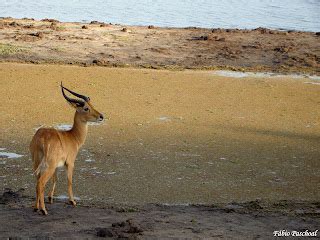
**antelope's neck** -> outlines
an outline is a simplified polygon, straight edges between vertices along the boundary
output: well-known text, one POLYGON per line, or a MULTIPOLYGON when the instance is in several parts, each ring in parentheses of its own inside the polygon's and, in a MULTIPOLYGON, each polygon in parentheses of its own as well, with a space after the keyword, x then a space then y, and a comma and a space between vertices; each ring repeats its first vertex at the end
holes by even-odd
POLYGON ((87 122, 80 119, 80 116, 78 112, 76 112, 74 118, 74 123, 72 128, 70 131, 70 132, 74 137, 77 142, 78 142, 80 148, 84 143, 86 138, 87 132, 87 122))

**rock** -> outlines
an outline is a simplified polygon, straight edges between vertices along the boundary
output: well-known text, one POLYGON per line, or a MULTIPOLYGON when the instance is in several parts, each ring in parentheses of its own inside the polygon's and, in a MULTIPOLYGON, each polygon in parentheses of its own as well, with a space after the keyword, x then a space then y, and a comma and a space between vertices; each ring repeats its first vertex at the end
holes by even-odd
POLYGON ((320 32, 316 32, 315 34, 316 36, 320 36, 320 32))
POLYGON ((120 31, 125 32, 127 32, 129 30, 125 27, 120 31))
POLYGON ((127 232, 130 233, 140 233, 144 231, 138 226, 130 226, 127 232))
POLYGON ((196 40, 206 41, 209 40, 214 40, 215 38, 215 36, 211 37, 210 35, 205 35, 198 37, 194 37, 191 39, 196 40))
POLYGON ((24 25, 23 27, 27 29, 31 29, 35 27, 31 24, 29 25, 24 25))
POLYGON ((56 22, 52 22, 49 28, 55 30, 57 30, 57 26, 58 27, 56 22))
POLYGON ((23 18, 21 19, 23 20, 32 21, 36 20, 33 18, 29 18, 25 17, 23 18))
POLYGON ((108 64, 108 61, 106 61, 103 59, 94 59, 92 62, 92 63, 97 65, 100 66, 104 66, 108 64))
POLYGON ((260 205, 260 201, 259 200, 255 200, 255 201, 246 202, 244 205, 244 207, 245 207, 251 210, 257 210, 262 209, 264 208, 260 205))
POLYGON ((293 48, 285 46, 281 46, 279 47, 274 48, 274 51, 281 52, 282 53, 287 53, 288 52, 293 48))
POLYGON ((150 25, 149 24, 148 29, 154 29, 155 28, 154 25, 150 25))
POLYGON ((270 30, 266 28, 260 27, 253 30, 255 31, 259 31, 261 34, 265 34, 270 33, 270 30))
POLYGON ((42 39, 44 36, 45 35, 41 32, 37 32, 35 33, 31 33, 28 35, 42 39))
POLYGON ((88 29, 88 26, 84 25, 80 28, 84 29, 88 29))
POLYGON ((212 31, 210 32, 215 33, 220 33, 224 32, 224 30, 220 28, 215 28, 217 29, 212 29, 212 31))
POLYGON ((139 235, 137 234, 141 235, 143 232, 142 228, 138 225, 134 223, 132 219, 128 219, 128 220, 120 222, 113 223, 112 226, 112 232, 119 237, 125 237, 139 235))
POLYGON ((109 24, 104 23, 100 24, 100 27, 107 27, 111 25, 109 24))
POLYGON ((0 196, 0 204, 16 203, 20 202, 21 198, 23 198, 22 194, 24 191, 24 189, 22 188, 17 191, 16 192, 9 188, 5 188, 5 190, 2 196, 0 196))
POLYGON ((61 21, 59 21, 54 19, 50 19, 47 18, 43 19, 40 21, 47 22, 56 22, 57 23, 61 21))
POLYGON ((115 237, 116 235, 113 231, 106 228, 96 228, 96 235, 99 237, 115 237))
POLYGON ((97 24, 95 25, 102 24, 106 24, 103 22, 95 21, 91 21, 90 24, 97 24))
POLYGON ((9 26, 18 27, 16 26, 20 26, 22 25, 18 23, 14 21, 14 22, 9 23, 9 26))
POLYGON ((122 221, 124 222, 120 222, 112 223, 112 227, 124 227, 126 224, 126 222, 122 221))

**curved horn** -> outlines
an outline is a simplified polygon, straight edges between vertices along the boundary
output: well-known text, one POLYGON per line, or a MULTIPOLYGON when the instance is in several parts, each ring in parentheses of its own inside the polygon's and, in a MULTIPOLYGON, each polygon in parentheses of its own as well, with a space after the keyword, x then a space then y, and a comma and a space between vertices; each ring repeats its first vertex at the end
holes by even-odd
POLYGON ((64 97, 68 102, 78 104, 81 106, 84 106, 84 102, 80 100, 70 98, 66 95, 64 91, 65 87, 64 88, 61 81, 61 87, 62 93, 64 97))
POLYGON ((62 86, 62 81, 61 83, 61 87, 66 90, 70 93, 77 97, 78 97, 82 99, 87 102, 91 99, 90 98, 83 95, 77 93, 66 88, 67 87, 62 86))

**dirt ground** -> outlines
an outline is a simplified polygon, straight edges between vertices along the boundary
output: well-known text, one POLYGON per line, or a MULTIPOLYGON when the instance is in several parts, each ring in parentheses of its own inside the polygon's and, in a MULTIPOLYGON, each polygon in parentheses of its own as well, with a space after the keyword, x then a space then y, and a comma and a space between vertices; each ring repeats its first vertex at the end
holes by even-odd
MULTIPOLYGON (((170 206, 155 204, 149 204, 142 206, 121 206, 95 205, 83 203, 79 206, 73 207, 62 202, 58 202, 48 206, 51 214, 45 217, 32 211, 30 199, 23 195, 23 191, 17 192, 7 189, 0 198, 0 220, 1 224, 0 237, 7 239, 97 239, 105 238, 122 239, 274 239, 274 232, 283 230, 303 232, 308 231, 313 232, 319 229, 320 222, 319 217, 320 202, 297 202, 283 201, 268 205, 262 202, 256 201, 241 203, 234 203, 222 205, 175 205, 170 206)), ((305 237, 296 239, 309 239, 305 237)))
POLYGON ((124 67, 129 66, 146 68, 175 69, 232 69, 258 71, 319 73, 320 65, 320 48, 319 33, 290 31, 279 31, 261 28, 253 30, 224 29, 174 28, 161 28, 153 26, 125 26, 94 21, 89 24, 79 23, 64 23, 51 19, 45 19, 41 21, 37 21, 30 19, 1 18, 0 23, 0 61, 7 61, 42 63, 60 63, 85 65, 116 66, 124 67))
MULTIPOLYGON (((94 66, 90 67, 2 63, 0 67, 0 93, 2 97, 0 125, 1 129, 0 150, 24 155, 19 158, 0 158, 0 187, 4 193, 0 206, 0 236, 41 238, 54 237, 93 238, 97 235, 149 239, 178 238, 239 239, 270 239, 274 230, 305 230, 314 231, 319 225, 320 174, 319 119, 320 88, 317 81, 307 78, 278 77, 274 78, 229 78, 217 76, 211 71, 180 71, 110 68, 94 66), (105 114, 108 119, 102 126, 89 126, 88 138, 75 163, 74 190, 79 206, 75 208, 65 205, 62 199, 53 205, 48 205, 49 217, 44 217, 32 212, 31 206, 35 192, 35 181, 32 171, 28 145, 36 129, 41 126, 56 126, 60 124, 72 124, 73 111, 61 96, 60 81, 73 90, 90 96, 96 108, 105 114), (23 188, 23 192, 12 192, 5 188, 16 190, 23 188)), ((66 192, 65 176, 63 169, 59 174, 57 197, 63 199, 66 192)))

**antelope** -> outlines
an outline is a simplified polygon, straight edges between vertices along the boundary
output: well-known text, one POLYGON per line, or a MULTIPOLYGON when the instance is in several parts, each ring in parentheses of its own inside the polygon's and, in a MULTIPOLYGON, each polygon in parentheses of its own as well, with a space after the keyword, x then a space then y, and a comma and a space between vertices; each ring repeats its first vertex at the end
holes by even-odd
POLYGON ((33 170, 37 180, 36 189, 36 202, 33 210, 38 212, 39 208, 43 215, 48 215, 44 201, 44 191, 47 182, 52 178, 52 187, 48 194, 49 203, 53 204, 53 197, 56 185, 57 177, 57 168, 65 166, 67 170, 68 192, 69 201, 74 207, 76 204, 73 194, 72 185, 72 179, 75 160, 81 146, 84 144, 87 133, 87 122, 102 122, 104 118, 103 114, 99 113, 92 105, 89 97, 74 92, 64 87, 61 81, 61 87, 62 95, 73 108, 75 108, 74 121, 72 128, 67 131, 58 130, 53 128, 40 128, 34 135, 30 144, 30 150, 33 162, 33 170), (66 95, 65 90, 78 98, 79 99, 70 98, 66 95))

